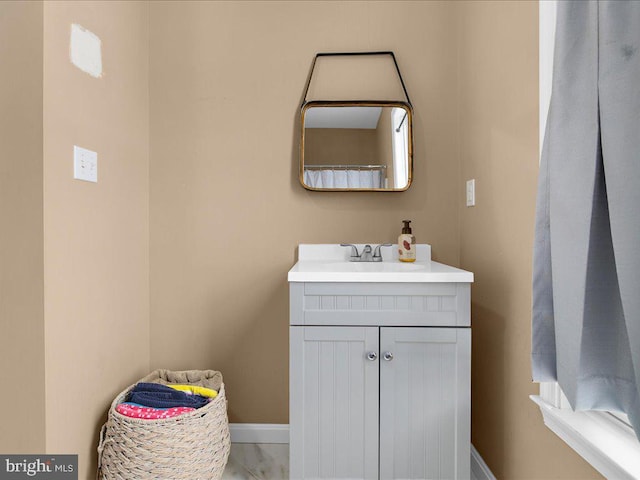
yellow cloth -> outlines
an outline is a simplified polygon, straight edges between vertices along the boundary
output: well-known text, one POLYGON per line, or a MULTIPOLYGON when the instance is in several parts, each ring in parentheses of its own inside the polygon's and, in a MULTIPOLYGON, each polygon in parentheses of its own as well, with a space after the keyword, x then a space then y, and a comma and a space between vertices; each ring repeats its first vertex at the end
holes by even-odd
POLYGON ((217 392, 215 390, 204 387, 193 385, 171 384, 166 385, 177 390, 193 394, 195 394, 210 398, 214 398, 217 396, 217 392))

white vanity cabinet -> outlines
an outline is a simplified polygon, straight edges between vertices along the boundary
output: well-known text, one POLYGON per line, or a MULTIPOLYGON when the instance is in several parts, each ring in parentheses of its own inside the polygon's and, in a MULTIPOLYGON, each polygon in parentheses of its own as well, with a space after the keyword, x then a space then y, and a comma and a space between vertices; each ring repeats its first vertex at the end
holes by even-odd
MULTIPOLYGON (((405 268, 385 266, 330 266, 346 274, 332 277, 335 281, 323 281, 327 275, 291 275, 292 272, 322 272, 324 267, 305 265, 301 250, 299 264, 290 273, 290 479, 470 479, 470 283, 474 280, 471 273, 427 261, 432 267, 422 276, 408 276, 409 281, 400 281, 405 277, 378 275, 405 268), (450 276, 436 275, 440 267, 445 267, 450 276)), ((398 271, 416 273, 416 267, 398 271)))

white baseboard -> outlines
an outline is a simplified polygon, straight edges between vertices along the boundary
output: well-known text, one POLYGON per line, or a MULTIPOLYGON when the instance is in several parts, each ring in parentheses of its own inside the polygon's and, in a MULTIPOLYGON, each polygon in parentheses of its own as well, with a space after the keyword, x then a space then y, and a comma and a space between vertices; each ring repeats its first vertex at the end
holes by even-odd
POLYGON ((277 443, 275 444, 289 443, 289 424, 263 424, 231 423, 229 426, 232 443, 277 443))
POLYGON ((475 480, 496 480, 496 478, 491 471, 482 458, 479 453, 472 444, 471 447, 471 478, 475 480))

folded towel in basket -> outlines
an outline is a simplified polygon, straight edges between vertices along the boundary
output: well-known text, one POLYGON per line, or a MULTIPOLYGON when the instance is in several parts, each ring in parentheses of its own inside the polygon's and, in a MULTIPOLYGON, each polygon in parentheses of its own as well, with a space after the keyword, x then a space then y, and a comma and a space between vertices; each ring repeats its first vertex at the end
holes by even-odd
POLYGON ((166 385, 178 391, 182 391, 188 394, 193 394, 203 396, 209 398, 215 398, 218 394, 215 390, 208 388, 200 386, 195 385, 179 384, 168 384, 166 385))
POLYGON ((158 408, 187 407, 200 408, 206 405, 211 399, 200 395, 188 394, 184 392, 176 390, 165 385, 153 383, 146 383, 142 382, 135 385, 129 393, 127 397, 127 402, 136 403, 147 407, 158 408))
POLYGON ((125 402, 117 405, 116 407, 116 411, 121 414, 131 418, 146 419, 159 419, 170 418, 184 414, 195 410, 195 408, 189 407, 181 407, 163 408, 161 409, 148 407, 130 402, 125 402))

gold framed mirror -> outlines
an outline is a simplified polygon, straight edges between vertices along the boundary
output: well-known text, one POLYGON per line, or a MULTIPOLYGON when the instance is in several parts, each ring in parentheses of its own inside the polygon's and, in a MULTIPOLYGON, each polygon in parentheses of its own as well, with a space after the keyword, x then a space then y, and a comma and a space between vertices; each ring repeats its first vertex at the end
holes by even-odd
POLYGON ((407 190, 412 183, 413 169, 413 110, 393 52, 358 52, 354 53, 317 54, 309 76, 300 112, 301 121, 299 179, 305 189, 315 191, 368 191, 399 192, 407 190), (328 57, 337 57, 334 63, 327 63, 328 57), (369 100, 376 96, 386 98, 378 100, 369 100), (386 99, 400 97, 404 99, 392 100, 386 99), (348 96, 352 99, 346 100, 339 99, 348 96))
POLYGON ((371 102, 367 101, 349 102, 321 102, 313 101, 306 103, 301 112, 302 127, 300 160, 300 181, 305 188, 316 191, 403 191, 409 188, 412 178, 412 145, 411 138, 412 112, 410 106, 403 102, 371 102))

